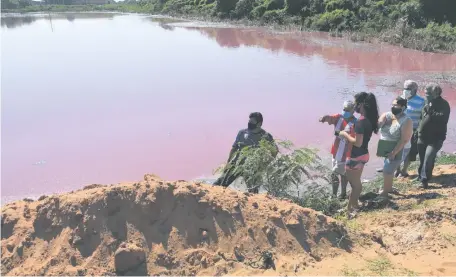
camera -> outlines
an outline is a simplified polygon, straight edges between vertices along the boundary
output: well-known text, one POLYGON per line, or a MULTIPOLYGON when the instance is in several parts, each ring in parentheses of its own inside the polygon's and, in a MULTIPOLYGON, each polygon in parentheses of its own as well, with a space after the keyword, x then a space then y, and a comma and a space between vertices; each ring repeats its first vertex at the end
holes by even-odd
POLYGON ((340 131, 335 131, 334 135, 335 133, 335 136, 339 136, 340 131))

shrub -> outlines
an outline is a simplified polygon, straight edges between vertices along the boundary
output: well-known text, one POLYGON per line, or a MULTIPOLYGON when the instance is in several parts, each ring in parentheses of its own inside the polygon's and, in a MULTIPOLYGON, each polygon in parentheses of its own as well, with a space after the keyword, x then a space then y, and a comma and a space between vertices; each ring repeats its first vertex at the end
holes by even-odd
POLYGON ((266 11, 262 17, 262 19, 266 22, 271 23, 275 23, 282 24, 285 22, 286 12, 283 10, 272 10, 270 11, 266 11))
POLYGON ((189 9, 190 8, 194 7, 193 1, 191 0, 169 0, 164 4, 162 12, 167 13, 188 13, 189 9))
POLYGON ((251 13, 251 17, 257 19, 261 18, 263 16, 267 9, 264 5, 260 5, 262 6, 258 6, 253 9, 251 13))
POLYGON ((344 10, 352 10, 353 8, 353 3, 349 0, 325 0, 325 9, 328 13, 329 12, 339 9, 344 10))
POLYGON ((308 0, 285 0, 285 9, 287 12, 288 13, 293 15, 301 13, 302 10, 305 5, 308 5, 308 0))
POLYGON ((320 0, 307 0, 308 2, 302 9, 302 13, 301 11, 302 16, 307 17, 312 16, 318 14, 324 13, 325 12, 325 8, 324 1, 320 0))
POLYGON ((254 7, 255 0, 239 0, 236 4, 234 12, 235 17, 240 18, 245 17, 249 17, 252 15, 250 15, 254 7))
POLYGON ((323 165, 315 150, 306 148, 295 149, 290 141, 277 142, 281 150, 277 156, 274 156, 274 146, 268 142, 262 140, 259 147, 254 148, 248 147, 242 150, 235 165, 236 167, 235 172, 244 177, 245 182, 257 186, 261 186, 271 195, 277 197, 290 199, 299 205, 317 210, 330 215, 340 208, 341 203, 337 200, 331 199, 330 192, 327 187, 320 185, 309 185, 304 193, 300 193, 303 187, 304 182, 313 180, 317 177, 326 178, 329 172, 323 165))
POLYGON ((394 21, 398 20, 402 15, 399 11, 395 10, 393 11, 389 14, 389 18, 394 21))
POLYGON ((429 21, 434 21, 440 24, 447 22, 452 23, 450 24, 456 25, 456 1, 452 0, 419 0, 423 14, 429 21))
POLYGON ((425 21, 423 17, 422 16, 422 7, 420 3, 416 1, 409 1, 400 5, 400 12, 406 19, 409 24, 411 24, 416 27, 424 27, 425 21))
POLYGON ((329 31, 331 30, 340 31, 348 29, 352 29, 356 24, 357 19, 353 12, 348 10, 342 10, 338 9, 331 12, 328 12, 321 15, 316 16, 315 21, 313 21, 312 26, 317 29, 323 31, 329 31))
POLYGON ((456 27, 452 27, 451 24, 447 23, 440 25, 434 22, 430 22, 425 28, 415 31, 416 39, 421 41, 422 43, 426 42, 427 46, 422 48, 426 51, 434 51, 438 49, 441 49, 453 52, 456 51, 456 27))
POLYGON ((284 0, 267 0, 264 4, 266 7, 268 11, 275 10, 283 9, 284 7, 284 0))
POLYGON ((216 11, 223 14, 227 14, 231 11, 235 9, 237 1, 238 0, 216 0, 216 8, 215 6, 216 11))

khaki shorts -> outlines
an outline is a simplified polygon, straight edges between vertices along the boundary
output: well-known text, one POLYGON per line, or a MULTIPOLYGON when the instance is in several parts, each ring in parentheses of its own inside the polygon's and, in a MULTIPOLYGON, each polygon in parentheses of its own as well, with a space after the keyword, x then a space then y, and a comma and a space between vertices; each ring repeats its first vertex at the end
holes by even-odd
POLYGON ((342 175, 344 176, 346 172, 345 168, 346 164, 347 163, 338 161, 333 158, 332 161, 332 172, 337 174, 342 175))

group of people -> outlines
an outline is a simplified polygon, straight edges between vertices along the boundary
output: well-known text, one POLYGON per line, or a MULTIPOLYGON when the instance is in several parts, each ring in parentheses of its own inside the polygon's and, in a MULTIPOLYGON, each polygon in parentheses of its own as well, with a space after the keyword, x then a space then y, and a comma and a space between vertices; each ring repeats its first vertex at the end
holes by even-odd
MULTIPOLYGON (((333 195, 337 196, 339 185, 341 186, 340 198, 346 198, 347 190, 347 184, 350 183, 351 187, 347 211, 350 216, 355 215, 359 207, 359 199, 362 189, 361 177, 365 164, 370 160, 370 153, 368 148, 372 135, 380 133, 380 141, 378 146, 377 155, 384 157, 384 167, 378 171, 383 172, 384 184, 380 196, 387 197, 393 190, 393 180, 395 176, 408 177, 408 168, 411 162, 416 160, 416 156, 419 155, 420 163, 418 170, 418 179, 424 188, 428 188, 428 183, 431 179, 437 153, 441 148, 446 138, 450 109, 448 102, 442 98, 442 89, 438 84, 430 83, 425 87, 424 98, 418 95, 418 83, 408 79, 404 84, 403 94, 392 101, 391 110, 380 115, 376 97, 373 93, 362 92, 355 95, 353 101, 345 101, 342 113, 322 116, 318 121, 334 125, 335 139, 331 149, 332 159, 332 181, 333 195), (356 112, 360 117, 354 116, 356 112)), ((263 139, 274 144, 276 151, 272 154, 277 156, 278 150, 272 135, 262 129, 263 117, 260 112, 250 113, 247 129, 240 130, 230 152, 227 165, 224 169, 222 174, 213 184, 228 187, 241 173, 235 171, 235 165, 239 157, 240 150, 248 146, 258 146, 263 139)), ((249 192, 258 193, 259 188, 258 184, 246 184, 249 192)))
POLYGON ((361 176, 365 165, 369 160, 369 154, 368 145, 373 133, 380 133, 380 139, 377 150, 377 155, 384 157, 384 166, 377 171, 383 172, 384 182, 380 197, 388 197, 389 193, 393 192, 393 179, 398 176, 409 177, 408 168, 411 162, 416 160, 418 154, 420 161, 417 177, 424 189, 428 188, 428 183, 431 179, 436 157, 446 138, 450 109, 448 102, 442 98, 442 89, 438 84, 432 83, 428 84, 425 89, 425 98, 418 95, 418 83, 408 79, 404 84, 403 94, 392 101, 391 110, 379 115, 376 97, 371 93, 362 92, 355 95, 354 101, 344 101, 343 112, 332 116, 327 115, 320 118, 320 122, 335 125, 335 140, 331 150, 332 158, 332 173, 333 195, 337 196, 339 183, 341 187, 341 193, 339 197, 346 198, 346 190, 348 181, 352 188, 347 209, 349 216, 355 215, 359 207, 358 201, 362 189, 361 176), (354 116, 354 112, 360 114, 359 119, 354 116))

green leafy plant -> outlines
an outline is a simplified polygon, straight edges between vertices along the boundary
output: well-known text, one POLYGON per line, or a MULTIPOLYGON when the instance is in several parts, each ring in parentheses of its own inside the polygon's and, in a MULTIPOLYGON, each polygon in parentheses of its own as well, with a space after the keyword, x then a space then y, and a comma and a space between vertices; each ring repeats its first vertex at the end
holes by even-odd
POLYGON ((249 17, 249 16, 254 8, 255 0, 239 0, 236 4, 234 12, 234 15, 237 17, 235 18, 249 17))
POLYGON ((309 148, 295 148, 291 141, 277 141, 275 142, 278 147, 278 153, 274 144, 263 140, 258 147, 247 147, 242 149, 237 156, 234 163, 219 167, 216 171, 220 172, 224 168, 229 169, 234 166, 233 174, 242 176, 249 189, 263 187, 270 195, 281 198, 287 198, 299 205, 317 210, 329 215, 334 213, 341 208, 342 203, 338 200, 332 198, 329 189, 322 184, 307 184, 304 189, 304 183, 313 181, 317 178, 321 178, 324 182, 328 182, 330 172, 317 154, 317 150, 309 148))

